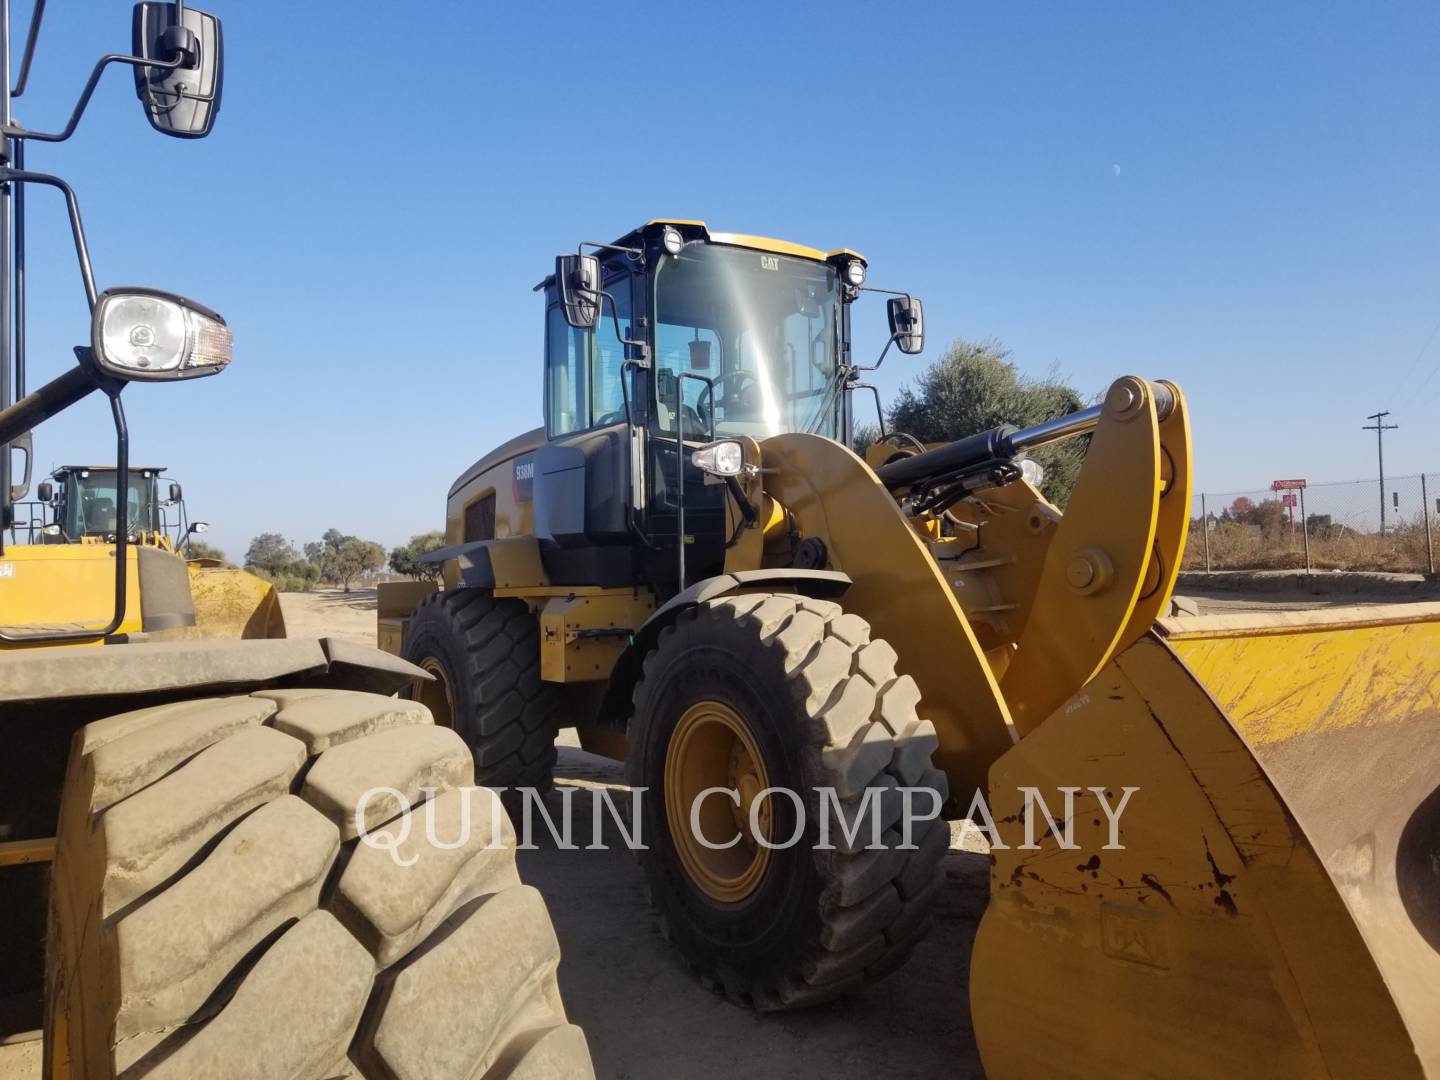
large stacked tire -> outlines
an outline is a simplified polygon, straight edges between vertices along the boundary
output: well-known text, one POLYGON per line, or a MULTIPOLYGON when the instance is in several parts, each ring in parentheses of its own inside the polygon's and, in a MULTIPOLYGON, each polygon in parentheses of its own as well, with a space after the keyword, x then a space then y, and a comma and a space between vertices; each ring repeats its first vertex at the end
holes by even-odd
POLYGON ((583 1034, 566 1021, 555 978, 559 949, 541 896, 516 876, 513 830, 486 790, 473 787, 470 749, 417 703, 352 691, 280 690, 178 702, 110 717, 83 728, 72 750, 63 800, 53 885, 47 979, 47 1057, 74 1077, 300 1080, 304 1078, 582 1077, 592 1075, 583 1034), (361 829, 374 838, 394 836, 394 851, 359 842, 361 829), (408 839, 400 840, 406 808, 414 807, 408 839))
MULTIPOLYGON (((933 725, 918 716, 919 692, 910 676, 896 676, 894 649, 872 636, 865 621, 831 602, 784 594, 745 594, 709 601, 682 613, 645 660, 630 734, 629 783, 650 789, 642 810, 648 847, 638 853, 666 936, 677 945, 707 985, 741 1005, 769 1010, 809 1005, 839 996, 899 968, 929 927, 949 838, 948 825, 938 818, 916 825, 907 850, 902 833, 903 788, 910 788, 915 818, 923 817, 947 797, 946 781, 930 760, 937 742, 933 725), (697 709, 708 709, 744 726, 743 741, 759 757, 766 783, 802 793, 805 819, 800 842, 765 854, 763 868, 729 895, 699 882, 676 828, 689 828, 667 804, 674 786, 672 736, 697 709), (847 822, 855 823, 869 790, 883 845, 874 848, 868 827, 851 842, 831 827, 828 851, 820 843, 819 824, 823 789, 831 788, 847 822)), ((770 803, 771 841, 779 844, 792 835, 798 814, 786 798, 770 803)))
POLYGON ((556 689, 540 679, 539 625, 526 603, 473 588, 432 594, 415 609, 406 630, 404 657, 438 677, 448 716, 439 721, 455 728, 474 752, 478 782, 491 787, 549 789, 556 757, 556 689))

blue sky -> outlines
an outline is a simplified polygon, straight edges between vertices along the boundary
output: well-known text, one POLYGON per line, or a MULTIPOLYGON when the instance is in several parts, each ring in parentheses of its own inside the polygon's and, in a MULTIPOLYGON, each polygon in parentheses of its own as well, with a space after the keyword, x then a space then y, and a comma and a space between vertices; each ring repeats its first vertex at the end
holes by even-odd
MULTIPOLYGON (((578 239, 606 240, 651 217, 702 218, 715 227, 865 252, 874 284, 911 289, 927 301, 927 354, 888 358, 878 380, 888 396, 955 336, 1003 339, 1027 372, 1057 367, 1088 394, 1125 372, 1179 380, 1194 411, 1198 486, 1211 491, 1261 486, 1273 478, 1350 479, 1374 474, 1374 435, 1359 429, 1377 408, 1392 410, 1388 470, 1440 469, 1440 333, 1424 345, 1440 320, 1440 4, 718 4, 332 4, 211 1, 225 22, 228 81, 215 134, 196 144, 150 134, 125 72, 112 71, 71 143, 33 148, 28 165, 62 173, 79 189, 99 281, 172 287, 218 308, 236 328, 236 363, 217 379, 127 390, 135 462, 171 465, 219 545, 239 557, 255 532, 278 530, 300 543, 332 526, 391 544, 442 523, 445 492, 456 473, 495 444, 539 422, 542 313, 531 288, 578 239)), ((128 45, 128 6, 56 1, 48 14, 35 77, 15 112, 31 128, 59 127, 95 56, 128 45)), ((32 385, 59 372, 89 328, 58 200, 43 190, 32 197, 32 385)), ((39 466, 114 453, 104 401, 92 399, 36 431, 39 466)), ((860 357, 883 343, 883 305, 874 299, 855 312, 860 357)))

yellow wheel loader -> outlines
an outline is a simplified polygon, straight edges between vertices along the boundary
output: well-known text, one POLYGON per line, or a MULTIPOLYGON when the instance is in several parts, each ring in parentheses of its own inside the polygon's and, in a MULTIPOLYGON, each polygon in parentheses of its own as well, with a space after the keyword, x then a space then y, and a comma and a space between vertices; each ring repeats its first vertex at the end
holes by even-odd
MULTIPOLYGON (((191 573, 153 516, 155 471, 130 467, 122 394, 131 382, 159 383, 217 374, 231 361, 231 330, 216 312, 168 291, 96 287, 74 192, 58 176, 25 168, 26 144, 67 139, 107 66, 131 66, 148 121, 164 134, 193 138, 208 134, 221 102, 221 22, 190 5, 143 2, 134 7, 131 50, 98 61, 65 129, 29 131, 13 120, 10 104, 26 85, 45 3, 35 4, 19 73, 10 70, 10 3, 0 0, 0 654, 0 1072, 20 1030, 43 1026, 44 1076, 80 1080, 480 1076, 593 1076, 583 1035, 566 1021, 555 980, 559 948, 542 898, 516 876, 513 832, 496 799, 473 785, 473 756, 456 733, 436 726, 425 706, 391 696, 424 673, 377 650, 330 640, 286 640, 270 586, 208 590, 207 572, 191 573), (75 365, 35 390, 26 390, 24 192, 35 185, 57 188, 65 197, 92 325, 75 365), (15 506, 26 500, 35 426, 96 391, 108 397, 117 437, 114 468, 67 470, 56 534, 18 544, 15 506), (378 827, 398 838, 389 848, 363 842, 378 827), (24 453, 23 474, 11 481, 14 450, 24 453), (236 640, 167 640, 220 633, 236 640)), ((159 219, 160 239, 177 252, 196 242, 190 224, 159 219)))
MULTIPOLYGON (((60 544, 114 545, 119 527, 119 507, 123 505, 128 543, 181 556, 186 563, 193 616, 163 628, 152 618, 148 631, 158 638, 276 638, 286 636, 279 596, 270 583, 241 569, 223 566, 218 560, 193 557, 188 547, 192 538, 209 530, 208 522, 189 520, 182 486, 171 479, 162 493, 163 467, 131 467, 123 495, 114 466, 68 465, 59 467, 36 487, 36 500, 18 505, 9 535, 23 547, 60 544)), ((73 613, 74 596, 49 589, 44 594, 62 616, 73 613)), ((71 557, 41 550, 29 553, 29 560, 45 559, 48 554, 62 561, 71 557)), ((80 553, 82 564, 89 553, 93 569, 99 557, 109 558, 110 547, 103 552, 80 553)))
POLYGON ((1124 376, 1093 407, 1023 431, 1007 426, 935 447, 889 432, 861 458, 849 448, 864 370, 850 352, 850 307, 872 291, 885 296, 893 346, 907 355, 924 347, 923 305, 914 296, 870 288, 863 256, 709 229, 699 221, 663 220, 559 258, 545 281, 544 425, 485 455, 449 489, 443 590, 381 586, 379 642, 433 676, 412 692, 472 747, 482 783, 546 786, 558 727, 574 725, 584 747, 622 760, 642 796, 640 860, 665 933, 710 987, 743 1004, 773 1010, 828 999, 896 969, 926 932, 951 831, 935 811, 983 825, 992 842, 992 901, 979 927, 970 988, 978 1044, 989 1076, 1440 1076, 1440 610, 1419 608, 1324 614, 1267 625, 1164 618, 1188 529, 1191 461, 1186 401, 1175 384, 1124 376), (1028 450, 1077 436, 1090 440, 1084 467, 1064 512, 1041 496, 1028 450))

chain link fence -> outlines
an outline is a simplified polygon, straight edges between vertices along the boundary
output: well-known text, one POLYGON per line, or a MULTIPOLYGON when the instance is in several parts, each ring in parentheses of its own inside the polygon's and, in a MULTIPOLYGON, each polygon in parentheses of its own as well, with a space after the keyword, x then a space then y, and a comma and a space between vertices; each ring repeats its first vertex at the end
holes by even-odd
POLYGON ((1385 478, 1383 487, 1378 479, 1344 482, 1308 483, 1303 487, 1197 494, 1192 500, 1190 533, 1182 569, 1200 571, 1278 569, 1341 570, 1435 573, 1440 531, 1440 472, 1385 478))

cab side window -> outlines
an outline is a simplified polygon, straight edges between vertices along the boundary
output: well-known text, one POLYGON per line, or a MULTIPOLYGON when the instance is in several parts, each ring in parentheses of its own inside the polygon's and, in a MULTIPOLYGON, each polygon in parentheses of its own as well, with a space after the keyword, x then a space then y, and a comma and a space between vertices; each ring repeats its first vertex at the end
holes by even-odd
POLYGON ((625 413, 621 377, 626 348, 616 333, 617 320, 621 334, 632 336, 631 276, 624 273, 605 283, 604 290, 614 298, 615 319, 609 299, 604 302, 601 320, 593 331, 569 327, 559 304, 550 307, 547 315, 546 426, 550 438, 614 422, 625 413))

